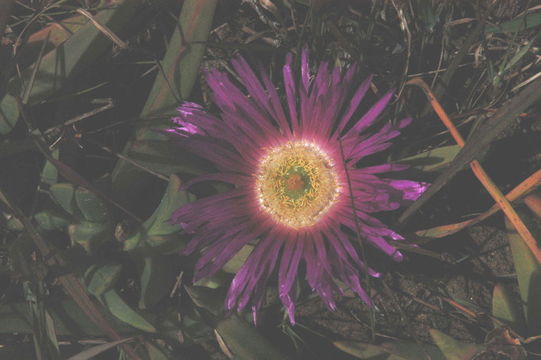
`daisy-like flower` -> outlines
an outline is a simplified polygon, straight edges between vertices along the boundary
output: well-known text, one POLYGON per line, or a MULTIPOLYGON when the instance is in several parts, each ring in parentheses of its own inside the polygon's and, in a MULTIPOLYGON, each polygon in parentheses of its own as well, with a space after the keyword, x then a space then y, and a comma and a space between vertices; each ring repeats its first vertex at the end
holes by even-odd
POLYGON ((358 67, 329 69, 328 63, 322 61, 315 75, 310 74, 308 53, 305 49, 301 55, 300 81, 296 82, 292 67, 292 54, 287 55, 283 71, 285 99, 283 104, 268 75, 264 71, 257 75, 242 57, 233 58, 232 65, 245 90, 232 82, 226 74, 217 70, 208 70, 205 76, 220 114, 216 116, 204 110, 199 104, 186 102, 178 108, 179 116, 172 119, 175 125, 168 132, 181 138, 179 143, 193 153, 212 162, 218 171, 197 178, 187 183, 186 187, 202 181, 217 181, 232 184, 231 190, 194 201, 176 210, 171 220, 193 235, 184 251, 186 255, 198 250, 202 253, 195 267, 194 282, 218 271, 246 244, 257 241, 257 245, 234 277, 226 298, 226 308, 241 311, 250 304, 254 317, 264 301, 266 285, 273 271, 277 269, 279 298, 287 310, 290 321, 294 323, 293 285, 300 268, 304 263, 307 282, 331 310, 336 308, 334 296, 343 292, 334 280, 339 280, 355 291, 365 303, 371 305, 371 299, 361 285, 361 271, 377 278, 378 273, 363 263, 354 244, 361 240, 374 246, 399 262, 404 256, 385 240, 403 240, 401 236, 373 217, 372 213, 393 210, 418 198, 427 189, 427 184, 412 181, 381 178, 377 174, 403 170, 404 166, 389 164, 366 167, 357 167, 365 157, 388 148, 389 140, 399 135, 399 130, 412 122, 409 117, 395 125, 388 123, 376 131, 369 131, 394 94, 387 93, 360 118, 353 116, 370 86, 371 78, 367 79, 350 95, 358 67))

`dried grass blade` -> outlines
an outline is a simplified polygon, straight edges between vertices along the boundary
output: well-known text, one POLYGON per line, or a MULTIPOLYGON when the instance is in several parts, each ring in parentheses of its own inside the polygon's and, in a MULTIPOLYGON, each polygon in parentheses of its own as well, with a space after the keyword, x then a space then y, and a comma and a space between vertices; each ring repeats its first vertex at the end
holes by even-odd
MULTIPOLYGON (((490 209, 472 219, 458 223, 439 226, 428 229, 420 230, 416 232, 416 235, 423 237, 436 238, 442 238, 453 234, 465 228, 476 224, 486 219, 496 213, 501 209, 496 203, 490 209)), ((538 170, 518 185, 505 196, 510 203, 527 194, 537 187, 541 185, 541 170, 538 170)), ((527 200, 530 196, 525 197, 526 204, 528 205, 527 200)), ((541 218, 541 213, 538 214, 541 218)))
MULTIPOLYGON (((535 256, 537 260, 541 262, 541 250, 538 246, 536 241, 532 234, 529 230, 506 198, 484 170, 481 165, 477 160, 473 160, 470 164, 472 170, 478 179, 500 207, 526 244, 535 256)), ((447 127, 457 144, 464 148, 466 144, 464 140, 428 86, 422 79, 417 78, 409 81, 408 84, 420 86, 427 96, 431 104, 443 123, 447 127)))

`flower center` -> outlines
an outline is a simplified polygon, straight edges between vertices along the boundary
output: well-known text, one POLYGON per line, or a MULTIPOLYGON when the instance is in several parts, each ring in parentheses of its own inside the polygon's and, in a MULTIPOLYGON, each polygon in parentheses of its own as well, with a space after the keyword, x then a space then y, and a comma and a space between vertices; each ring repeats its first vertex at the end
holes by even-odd
POLYGON ((316 145, 308 142, 299 141, 297 142, 289 142, 271 149, 262 159, 256 177, 256 190, 259 202, 263 209, 279 222, 290 227, 299 228, 315 225, 331 207, 337 199, 340 189, 332 159, 316 145))

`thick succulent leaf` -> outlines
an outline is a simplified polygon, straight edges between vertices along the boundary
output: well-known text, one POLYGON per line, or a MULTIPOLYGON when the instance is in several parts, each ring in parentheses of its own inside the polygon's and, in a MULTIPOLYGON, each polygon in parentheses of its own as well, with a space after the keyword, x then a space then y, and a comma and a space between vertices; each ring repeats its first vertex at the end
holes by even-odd
POLYGON ((45 210, 35 214, 34 217, 35 220, 41 230, 49 231, 54 230, 62 230, 66 228, 69 224, 69 220, 63 215, 51 210, 45 210))
POLYGON ((339 349, 351 355, 360 359, 383 360, 422 360, 426 359, 437 360, 445 360, 445 358, 440 350, 434 345, 410 343, 398 341, 396 342, 389 342, 378 345, 369 344, 355 341, 337 341, 332 343, 339 349))
MULTIPOLYGON (((51 162, 47 161, 46 161, 42 170, 41 175, 41 181, 46 184, 51 185, 55 185, 58 181, 58 171, 56 167, 51 162)), ((59 146, 51 151, 51 155, 54 159, 58 160, 60 151, 59 150, 59 146)))
POLYGON ((17 102, 16 97, 6 93, 0 102, 0 135, 6 134, 10 132, 15 126, 18 120, 19 116, 19 108, 17 102))
POLYGON ((76 203, 81 213, 86 220, 99 223, 104 222, 108 222, 110 219, 110 215, 107 206, 103 200, 94 193, 82 187, 78 187, 75 192, 75 197, 76 203))
POLYGON ((149 360, 170 360, 171 356, 167 350, 160 346, 149 341, 146 341, 145 344, 149 360))
POLYGON ((145 221, 144 226, 147 230, 147 234, 151 236, 156 235, 168 235, 177 232, 179 229, 179 225, 170 223, 169 220, 173 212, 180 207, 190 201, 190 195, 185 191, 181 190, 181 181, 179 177, 171 174, 169 183, 164 195, 159 205, 151 216, 145 221))
MULTIPOLYGON (((148 98, 141 113, 141 118, 147 120, 164 120, 174 115, 176 107, 181 99, 188 99, 199 72, 200 65, 214 16, 217 0, 185 0, 179 18, 179 25, 171 37, 167 50, 161 63, 162 72, 158 73, 148 98)), ((154 128, 146 127, 138 130, 133 140, 125 147, 124 154, 131 158, 137 157, 137 162, 143 166, 163 174, 169 174, 185 170, 185 159, 179 159, 178 149, 163 135, 156 132, 154 128), (149 141, 156 143, 161 150, 157 153, 145 143, 149 141)), ((144 181, 134 182, 133 178, 141 178, 141 170, 125 161, 119 161, 113 172, 113 182, 121 199, 128 202, 130 194, 138 191, 144 181)))
MULTIPOLYGON (((48 310, 52 317, 57 335, 62 336, 98 336, 102 337, 106 335, 84 314, 73 300, 62 300, 48 304, 48 310)), ((11 334, 15 333, 24 334, 32 334, 33 330, 31 324, 28 311, 28 305, 25 301, 18 303, 9 303, 0 305, 0 334, 11 334)), ((110 314, 104 311, 104 316, 112 323, 117 331, 122 334, 134 334, 135 330, 122 322, 117 320, 110 314)))
POLYGON ((178 96, 182 99, 186 99, 190 94, 198 74, 199 65, 204 53, 216 5, 216 0, 186 0, 183 5, 179 20, 180 27, 177 27, 170 40, 169 46, 161 65, 164 70, 164 74, 158 74, 141 114, 141 118, 150 118, 165 114, 170 115, 178 105, 178 96), (181 92, 176 97, 173 92, 181 92))
POLYGON ((89 19, 82 15, 78 14, 71 17, 65 18, 46 26, 43 28, 30 35, 27 40, 17 53, 19 61, 18 63, 21 68, 25 68, 37 59, 43 45, 43 41, 47 41, 45 48, 45 54, 66 41, 75 33, 81 29, 84 25, 88 23, 89 19))
POLYGON ((169 251, 178 248, 178 237, 170 237, 169 235, 176 233, 180 230, 180 226, 176 224, 171 224, 169 220, 174 210, 175 210, 193 199, 187 192, 180 190, 181 182, 180 178, 175 175, 171 175, 169 183, 164 195, 160 203, 153 213, 142 225, 141 229, 132 236, 124 241, 124 250, 129 251, 142 246, 149 246, 155 248, 161 248, 165 251, 169 251))
POLYGON ((425 172, 431 172, 440 170, 450 163, 461 149, 458 145, 450 145, 441 147, 426 151, 416 155, 401 159, 397 163, 411 166, 414 169, 425 172))
MULTIPOLYGON (((62 88, 66 81, 73 73, 80 71, 93 62, 111 45, 111 41, 107 38, 92 23, 88 22, 74 33, 71 37, 56 48, 43 56, 39 68, 36 72, 29 98, 31 104, 38 103, 62 88)), ((13 128, 19 117, 18 111, 15 107, 16 103, 14 96, 20 96, 24 90, 24 84, 29 84, 30 80, 33 75, 34 66, 29 66, 21 75, 13 78, 8 84, 8 92, 0 102, 0 134, 6 134, 13 128)), ((115 33, 119 33, 126 24, 131 20, 132 16, 143 0, 113 0, 108 2, 109 7, 100 11, 95 15, 95 19, 115 33)))
MULTIPOLYGON (((528 327, 539 328, 541 321, 541 295, 539 290, 541 287, 540 277, 541 271, 541 265, 521 237, 506 219, 506 225, 508 238, 513 258, 514 265, 518 283, 520 296, 525 307, 524 311, 526 315, 527 323, 528 327)), ((524 216, 520 216, 524 219, 528 219, 524 216)))
POLYGON ((146 332, 155 333, 156 329, 153 325, 140 314, 132 308, 121 298, 117 292, 113 289, 103 294, 102 298, 104 303, 112 314, 122 321, 132 326, 133 327, 146 332))
POLYGON ((541 269, 537 268, 532 274, 530 278, 529 290, 527 304, 527 322, 529 334, 533 334, 537 335, 541 334, 541 269))
POLYGON ((76 210, 76 206, 74 198, 75 192, 75 188, 72 184, 68 183, 59 183, 51 186, 49 190, 52 196, 63 209, 70 214, 75 214, 76 210))
POLYGON ((530 12, 503 23, 499 24, 492 25, 485 28, 485 32, 488 33, 500 32, 501 33, 513 33, 525 30, 541 25, 541 12, 537 12, 533 13, 530 12))
POLYGON ((118 264, 110 264, 97 267, 93 267, 88 270, 86 274, 87 282, 87 288, 90 293, 97 297, 99 297, 114 286, 119 276, 122 269, 122 265, 118 264))
POLYGON ((170 293, 175 281, 174 261, 179 259, 174 259, 170 256, 158 255, 152 255, 144 258, 143 261, 144 264, 140 279, 141 283, 141 293, 138 308, 145 309, 154 306, 161 300, 170 293))
POLYGON ((223 312, 224 307, 224 303, 225 297, 224 288, 213 289, 208 287, 202 286, 185 286, 186 291, 195 305, 199 307, 207 310, 213 314, 217 316, 223 312))
POLYGON ((254 247, 255 246, 251 244, 246 244, 248 245, 243 246, 240 251, 239 251, 224 265, 223 270, 229 273, 236 273, 245 262, 248 257, 251 253, 254 247))
MULTIPOLYGON (((500 321, 509 326, 519 334, 525 334, 525 322, 520 310, 519 305, 513 298, 513 295, 505 285, 501 284, 497 284, 493 289, 492 306, 492 316, 493 316, 500 321)), ((499 324, 495 324, 497 327, 499 324)))
POLYGON ((472 359, 480 352, 484 349, 484 346, 476 344, 459 341, 449 336, 438 330, 434 329, 430 329, 429 331, 432 338, 435 343, 444 355, 445 359, 450 360, 468 360, 472 359))
POLYGON ((111 224, 91 222, 89 221, 82 221, 77 224, 73 224, 68 227, 68 233, 72 242, 81 245, 87 252, 92 253, 98 245, 113 238, 113 228, 111 224))
POLYGON ((244 360, 250 360, 254 359, 263 360, 279 360, 287 358, 271 345, 266 338, 259 334, 255 328, 235 315, 221 321, 217 325, 216 330, 224 342, 227 347, 235 357, 235 359, 244 360))
POLYGON ((102 353, 123 343, 133 340, 132 338, 127 338, 119 340, 110 342, 94 346, 91 347, 79 353, 68 358, 67 360, 87 360, 94 359, 98 355, 102 353))

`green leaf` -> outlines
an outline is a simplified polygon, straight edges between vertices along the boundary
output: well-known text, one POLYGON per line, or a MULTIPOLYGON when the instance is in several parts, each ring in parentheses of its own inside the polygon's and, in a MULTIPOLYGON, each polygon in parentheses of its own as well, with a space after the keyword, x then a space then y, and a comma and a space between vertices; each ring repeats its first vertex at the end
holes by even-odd
POLYGON ((217 316, 222 313, 224 309, 224 305, 225 295, 224 288, 213 289, 208 287, 200 286, 185 286, 186 291, 195 305, 199 307, 207 310, 213 314, 217 316))
POLYGON ((68 233, 72 242, 81 245, 87 252, 92 253, 95 249, 98 246, 102 243, 113 238, 113 229, 111 224, 98 223, 87 221, 82 221, 77 224, 73 224, 68 227, 68 233))
POLYGON ((8 158, 15 154, 18 154, 24 152, 36 150, 36 147, 31 137, 26 137, 22 139, 4 139, 0 141, 0 159, 4 158, 8 158))
POLYGON ((499 24, 485 27, 485 33, 492 33, 496 32, 509 33, 513 33, 518 32, 532 28, 541 25, 541 12, 534 13, 528 13, 517 17, 512 20, 499 24))
MULTIPOLYGON (((42 170, 41 175, 41 181, 46 184, 51 185, 55 185, 58 181, 58 171, 56 167, 50 162, 46 161, 42 170)), ((57 160, 58 160, 59 156, 59 147, 57 147, 51 151, 51 156, 57 160)))
MULTIPOLYGON (((101 337, 106 336, 80 309, 76 303, 70 299, 64 299, 64 300, 52 302, 47 304, 50 313, 52 317, 57 335, 62 336, 97 336, 101 337)), ((11 334, 15 333, 26 334, 32 334, 33 330, 30 321, 30 316, 27 303, 18 303, 0 304, 0 334, 11 334)), ((106 311, 102 313, 110 323, 112 323, 117 331, 122 334, 134 334, 134 329, 117 320, 109 313, 106 311)))
POLYGON ((145 341, 145 345, 148 355, 149 360, 169 360, 172 358, 169 353, 168 351, 157 345, 149 341, 145 341))
MULTIPOLYGON (((92 22, 87 22, 67 40, 53 50, 43 56, 35 77, 29 99, 30 104, 38 103, 62 88, 68 78, 76 72, 80 71, 92 63, 105 51, 111 46, 111 42, 92 22)), ((13 96, 21 95, 25 85, 29 83, 35 66, 30 66, 19 76, 12 78, 8 84, 8 93, 0 103, 0 108, 3 115, 0 118, 0 133, 4 134, 10 131, 18 120, 18 111, 15 110, 13 96)), ((99 11, 94 17, 98 22, 106 26, 117 35, 133 17, 134 12, 143 0, 114 0, 107 2, 111 7, 99 11)))
MULTIPOLYGON (((541 285, 539 282, 539 275, 541 271, 541 266, 524 241, 506 218, 506 225, 507 233, 518 283, 520 296, 525 307, 524 312, 525 312, 528 326, 532 326, 537 327, 536 323, 541 322, 540 314, 541 310, 541 294, 539 294, 539 289, 541 285)), ((521 216, 522 219, 527 221, 527 217, 521 216)))
MULTIPOLYGON (((502 284, 498 284, 493 288, 492 307, 492 316, 503 322, 507 325, 511 326, 513 330, 521 334, 525 334, 525 323, 520 311, 519 306, 513 298, 512 294, 506 286, 502 284)), ((495 323, 495 327, 499 325, 495 323)))
POLYGON ((110 290, 103 294, 102 298, 104 303, 114 316, 126 323, 138 329, 148 332, 155 333, 157 329, 141 315, 130 307, 118 294, 115 290, 110 290))
POLYGON ((87 287, 88 291, 95 296, 99 297, 114 286, 119 276, 122 269, 122 265, 118 264, 111 264, 92 268, 88 271, 86 276, 88 280, 89 279, 87 287))
POLYGON ((216 330, 227 346, 238 360, 251 360, 255 359, 262 360, 276 360, 285 359, 287 358, 271 345, 266 338, 259 334, 255 328, 238 317, 234 315, 218 323, 216 330))
POLYGON ((10 132, 15 126, 19 117, 19 108, 15 97, 9 94, 6 94, 0 102, 0 135, 4 135, 10 132))
POLYGON ((178 100, 171 91, 180 91, 180 98, 185 99, 189 97, 196 79, 199 74, 198 70, 203 56, 213 19, 217 0, 185 0, 179 18, 179 24, 172 36, 167 51, 161 64, 164 72, 158 74, 141 114, 141 118, 149 118, 165 114, 172 114, 178 105, 178 100))
POLYGON ((370 344, 354 341, 337 341, 332 343, 339 349, 347 353, 360 359, 387 360, 422 360, 426 359, 435 360, 445 360, 445 358, 440 350, 436 346, 427 344, 419 344, 399 341, 395 342, 388 342, 377 345, 370 344))
POLYGON ((429 150, 413 156, 401 159, 396 163, 408 165, 415 169, 425 172, 437 171, 443 168, 453 160, 460 150, 459 145, 452 145, 448 146, 445 146, 429 150))
POLYGON ((127 338, 119 340, 110 342, 94 346, 91 347, 79 353, 68 358, 67 360, 87 360, 94 359, 98 355, 102 353, 123 343, 133 340, 132 338, 127 338))
POLYGON ((253 251, 254 245, 248 244, 244 246, 224 265, 223 270, 229 273, 237 273, 240 268, 245 262, 248 257, 251 253, 253 251))
POLYGON ((169 183, 164 195, 159 205, 151 216, 145 221, 144 226, 147 230, 147 235, 168 235, 179 231, 179 225, 170 223, 169 220, 171 217, 173 212, 191 200, 188 193, 180 189, 181 185, 181 181, 179 177, 171 174, 169 183))
POLYGON ((56 230, 62 230, 66 228, 70 223, 69 219, 68 219, 63 215, 51 210, 44 210, 34 215, 34 219, 35 219, 40 229, 47 231, 56 230))
POLYGON ((7 220, 6 224, 6 228, 12 231, 17 232, 22 231, 24 230, 24 226, 20 219, 14 216, 10 216, 7 220))
POLYGON ((75 192, 75 197, 76 203, 84 218, 89 221, 101 223, 102 222, 108 222, 110 219, 110 215, 107 206, 102 199, 95 194, 87 189, 82 187, 78 187, 75 192))
POLYGON ((172 288, 175 281, 174 260, 171 256, 155 255, 153 256, 148 256, 144 258, 144 265, 140 280, 141 282, 141 293, 138 308, 145 309, 154 306, 167 295, 168 295, 172 288))
POLYGON ((530 278, 529 292, 528 296, 527 305, 527 320, 528 330, 529 334, 536 335, 541 334, 541 269, 537 268, 532 274, 530 278))
POLYGON ((51 186, 49 190, 52 196, 64 210, 70 214, 74 214, 76 210, 76 206, 74 201, 74 197, 75 189, 73 185, 68 183, 59 183, 51 186))
POLYGON ((169 183, 164 195, 160 203, 153 213, 142 225, 141 229, 124 242, 124 250, 129 251, 134 250, 135 248, 147 245, 151 247, 159 248, 166 252, 172 251, 180 246, 178 237, 169 237, 168 235, 174 234, 180 230, 179 224, 171 224, 169 221, 174 211, 194 198, 186 192, 180 190, 181 182, 180 177, 171 174, 169 183))
MULTIPOLYGON (((188 99, 199 73, 199 69, 214 16, 217 0, 185 0, 179 18, 179 25, 171 37, 168 47, 160 66, 164 71, 158 73, 147 100, 141 113, 141 118, 147 120, 159 120, 168 119, 175 114, 175 109, 179 104, 179 98, 188 99)), ((138 158, 137 162, 143 166, 161 173, 182 171, 187 158, 180 161, 177 147, 164 136, 156 132, 154 128, 146 127, 136 132, 134 140, 128 143, 123 153, 130 158, 140 157, 149 154, 148 160, 138 158), (145 148, 145 141, 152 141, 159 144, 161 151, 157 152, 145 148), (156 156, 160 157, 160 164, 156 165, 156 156)), ((114 186, 121 200, 129 201, 131 194, 140 190, 144 185, 144 179, 141 175, 142 170, 120 159, 112 173, 114 186), (133 178, 139 178, 140 182, 134 182, 133 178)))
POLYGON ((45 48, 45 52, 52 50, 67 40, 90 20, 82 15, 78 14, 73 16, 62 19, 44 27, 40 30, 33 33, 29 36, 25 43, 17 53, 20 57, 20 63, 22 68, 25 68, 37 59, 41 50, 44 41, 48 41, 48 42, 45 48))
POLYGON ((444 355, 445 359, 450 360, 468 360, 473 359, 476 355, 478 353, 484 349, 484 346, 472 343, 465 342, 456 340, 440 331, 435 329, 430 329, 429 331, 432 338, 435 343, 444 355))

